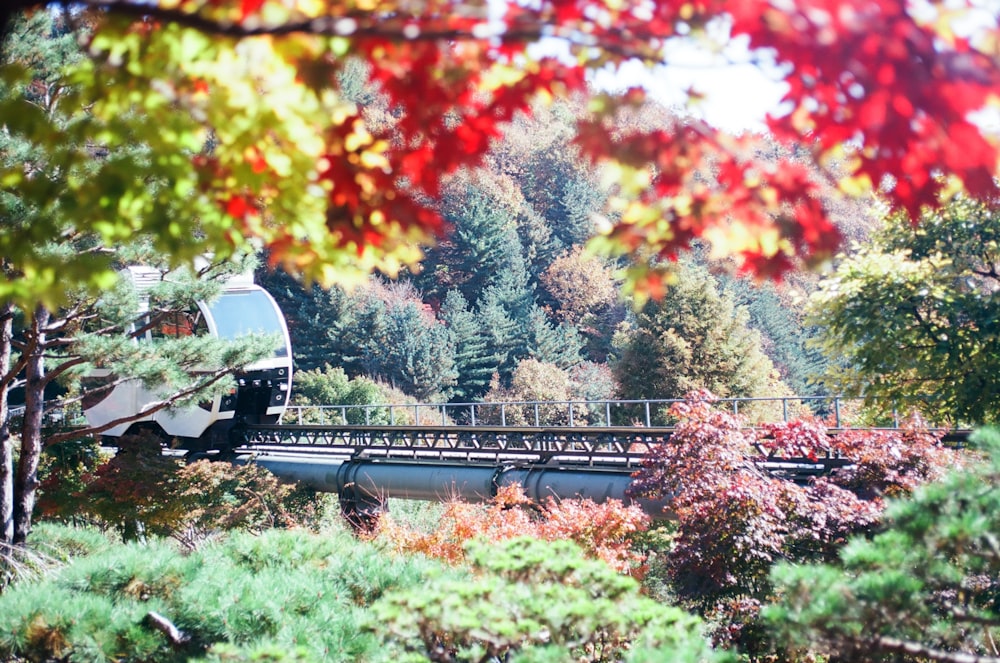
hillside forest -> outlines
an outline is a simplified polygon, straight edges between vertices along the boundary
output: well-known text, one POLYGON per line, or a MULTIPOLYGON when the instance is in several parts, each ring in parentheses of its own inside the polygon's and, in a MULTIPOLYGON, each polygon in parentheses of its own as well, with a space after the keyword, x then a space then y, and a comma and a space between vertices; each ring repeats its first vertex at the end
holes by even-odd
MULTIPOLYGON (((488 154, 485 167, 448 179, 440 211, 450 231, 418 264, 391 279, 379 275, 348 287, 308 288, 282 272, 261 268, 256 277, 278 300, 289 322, 297 371, 343 371, 347 377, 372 380, 395 394, 390 398, 434 402, 643 399, 679 398, 702 387, 721 397, 778 396, 826 396, 836 393, 823 379, 831 360, 818 349, 818 329, 807 322, 806 305, 819 280, 818 273, 795 274, 781 283, 763 283, 737 273, 732 265, 700 248, 670 266, 670 282, 662 297, 637 306, 623 278, 630 262, 596 254, 586 243, 601 229, 608 191, 602 171, 586 162, 572 142, 572 121, 580 106, 567 101, 518 119, 488 154)), ((866 239, 879 223, 870 206, 860 203, 839 208, 838 224, 854 242, 866 239)), ((682 118, 653 103, 635 112, 636 124, 673 124, 682 118)), ((760 136, 757 150, 779 149, 760 136)), ((310 402, 309 395, 300 393, 298 403, 310 402)))

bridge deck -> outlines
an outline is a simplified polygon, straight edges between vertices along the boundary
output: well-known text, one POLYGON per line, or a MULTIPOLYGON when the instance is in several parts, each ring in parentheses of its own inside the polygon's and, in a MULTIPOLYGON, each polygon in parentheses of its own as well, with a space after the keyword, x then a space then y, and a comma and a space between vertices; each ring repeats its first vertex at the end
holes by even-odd
MULTIPOLYGON (((332 455, 354 460, 369 459, 409 460, 418 463, 440 461, 473 465, 506 463, 572 467, 590 466, 630 473, 637 470, 651 445, 667 442, 673 432, 672 428, 560 427, 383 426, 255 425, 241 429, 236 441, 240 452, 276 454, 285 453, 307 453, 311 455, 332 455)), ((756 463, 774 474, 796 479, 819 475, 850 464, 848 460, 829 454, 822 458, 770 457, 762 450, 756 463)))

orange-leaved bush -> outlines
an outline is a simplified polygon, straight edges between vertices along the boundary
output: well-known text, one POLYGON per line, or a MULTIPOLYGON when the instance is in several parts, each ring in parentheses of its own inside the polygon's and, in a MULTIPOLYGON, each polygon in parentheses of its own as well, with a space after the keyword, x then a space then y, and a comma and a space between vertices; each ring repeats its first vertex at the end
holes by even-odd
POLYGON ((448 501, 435 527, 429 532, 421 532, 394 519, 390 513, 382 514, 371 537, 387 542, 401 551, 423 553, 455 564, 465 560, 465 543, 475 539, 500 541, 528 536, 544 540, 572 540, 590 554, 605 561, 618 571, 638 574, 642 572, 643 555, 631 548, 632 537, 648 528, 649 518, 638 506, 625 506, 619 499, 598 503, 588 499, 568 499, 560 500, 550 497, 541 504, 534 503, 525 495, 519 483, 498 487, 496 496, 487 504, 473 504, 458 500, 448 501))

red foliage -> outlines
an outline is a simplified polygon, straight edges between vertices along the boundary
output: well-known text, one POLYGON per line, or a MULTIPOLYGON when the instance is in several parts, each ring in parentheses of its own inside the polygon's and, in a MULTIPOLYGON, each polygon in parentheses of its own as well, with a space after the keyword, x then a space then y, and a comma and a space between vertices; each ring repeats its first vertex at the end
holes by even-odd
POLYGON ((857 173, 868 176, 877 186, 888 176, 895 182, 887 198, 917 219, 921 205, 937 206, 944 183, 935 174, 952 173, 962 180, 974 196, 994 197, 998 151, 969 120, 969 114, 984 107, 988 97, 1000 88, 1000 70, 987 54, 973 49, 967 41, 958 38, 944 39, 933 25, 921 24, 911 13, 911 4, 898 0, 808 0, 779 8, 767 2, 726 3, 734 21, 733 34, 747 34, 753 47, 774 48, 779 61, 791 68, 785 79, 790 87, 784 99, 794 106, 793 112, 768 122, 777 135, 798 141, 807 132, 819 153, 851 139, 863 144, 857 173))
POLYGON ((712 395, 698 391, 673 408, 672 414, 680 419, 669 441, 651 449, 640 471, 633 476, 632 496, 670 498, 676 530, 665 564, 674 590, 683 601, 718 626, 712 636, 718 645, 736 647, 749 654, 764 652, 768 636, 758 620, 760 605, 771 598, 770 569, 777 560, 832 560, 850 536, 870 532, 881 519, 885 495, 902 495, 957 463, 958 454, 942 447, 938 438, 917 428, 905 431, 850 431, 831 438, 823 424, 815 420, 792 421, 755 430, 744 426, 739 417, 711 408, 712 395), (801 486, 765 473, 758 464, 763 460, 792 459, 808 460, 834 456, 853 461, 851 465, 801 486))
MULTIPOLYGON (((892 207, 908 210, 915 219, 922 205, 937 207, 953 176, 975 197, 997 197, 998 146, 969 118, 998 95, 1000 70, 988 44, 996 42, 997 26, 984 26, 983 48, 949 32, 947 20, 935 20, 906 0, 804 0, 795 3, 760 0, 675 2, 628 0, 619 3, 549 0, 527 3, 469 3, 441 0, 412 4, 384 2, 370 8, 262 0, 183 0, 163 21, 185 16, 234 35, 272 33, 286 40, 314 31, 335 36, 343 49, 369 64, 369 77, 385 95, 393 120, 389 129, 367 129, 386 141, 384 164, 363 166, 343 150, 344 138, 331 135, 329 155, 321 161, 322 178, 331 184, 327 215, 330 234, 345 244, 392 246, 400 235, 425 237, 443 230, 436 203, 443 179, 460 168, 480 165, 494 140, 517 112, 528 112, 536 97, 585 93, 590 71, 614 68, 631 59, 657 64, 670 37, 694 34, 714 20, 727 15, 732 39, 746 38, 751 49, 772 54, 785 73, 787 113, 769 119, 769 128, 803 161, 754 155, 750 138, 733 138, 695 121, 672 129, 623 129, 618 119, 645 99, 641 90, 599 98, 579 124, 577 144, 592 161, 621 163, 651 173, 650 187, 625 194, 654 213, 619 216, 610 236, 622 250, 641 256, 673 257, 697 238, 709 238, 718 248, 738 257, 745 272, 776 278, 799 262, 832 254, 840 237, 818 192, 821 180, 850 176, 879 188, 892 207), (531 47, 544 39, 567 42, 572 58, 547 57, 531 47), (848 172, 833 173, 826 165, 842 146, 850 153, 837 165, 848 172), (293 26, 268 23, 285 10, 293 26)), ((342 59, 309 47, 287 49, 288 58, 315 87, 334 86, 342 59)), ((294 251, 297 236, 268 235, 276 254, 294 251)), ((660 293, 663 283, 650 273, 636 286, 660 293)), ((331 127, 331 133, 354 130, 351 121, 331 127)), ((108 9, 134 9, 135 0, 127 0, 108 9)), ((139 3, 145 13, 156 14, 151 4, 139 3)), ((932 2, 927 10, 952 11, 932 2)), ((250 152, 250 170, 260 167, 250 152)))
POLYGON ((820 457, 829 453, 831 442, 825 426, 817 420, 811 419, 801 419, 788 422, 773 424, 765 424, 762 430, 762 436, 759 442, 760 447, 765 450, 768 456, 788 458, 796 457, 809 459, 815 461, 820 457))
POLYGON ((402 551, 422 553, 456 563, 464 561, 464 544, 472 539, 481 538, 497 541, 523 536, 531 536, 545 540, 570 539, 621 572, 640 574, 644 557, 631 549, 631 538, 648 527, 648 517, 636 506, 626 506, 615 500, 599 504, 588 499, 548 500, 542 505, 533 504, 524 494, 520 486, 515 484, 501 487, 492 501, 484 506, 455 500, 446 504, 444 512, 431 532, 420 532, 397 521, 389 513, 381 515, 373 537, 387 541, 402 551))
POLYGON ((912 492, 918 485, 941 478, 949 470, 958 467, 963 463, 961 453, 943 446, 940 435, 916 428, 897 431, 845 431, 834 438, 832 447, 834 451, 853 461, 853 466, 839 472, 831 479, 837 484, 867 499, 882 497, 900 497, 912 492))
POLYGON ((943 447, 937 437, 918 429, 903 431, 849 431, 832 438, 818 421, 796 421, 755 430, 744 426, 738 417, 711 408, 711 395, 700 391, 674 407, 672 414, 680 419, 669 441, 652 449, 634 478, 631 495, 671 499, 671 510, 676 516, 677 537, 668 564, 676 590, 704 609, 714 610, 719 601, 745 597, 763 601, 770 591, 768 577, 771 564, 780 559, 812 560, 831 558, 850 535, 868 531, 880 521, 884 496, 904 494, 959 462, 957 453, 943 447), (754 461, 778 458, 814 459, 839 455, 853 464, 801 486, 765 473, 754 461))

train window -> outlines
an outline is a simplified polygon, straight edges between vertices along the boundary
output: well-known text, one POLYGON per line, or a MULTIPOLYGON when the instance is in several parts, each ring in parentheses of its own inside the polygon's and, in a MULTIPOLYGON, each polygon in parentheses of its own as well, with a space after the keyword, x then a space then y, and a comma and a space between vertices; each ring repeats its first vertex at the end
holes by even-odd
POLYGON ((173 312, 166 314, 150 332, 152 339, 172 338, 205 334, 209 330, 200 309, 195 311, 173 312))
POLYGON ((288 357, 289 348, 284 344, 285 334, 280 315, 272 301, 263 291, 252 290, 240 292, 227 292, 211 305, 210 312, 218 331, 219 337, 232 339, 252 333, 276 335, 281 339, 281 345, 276 349, 275 357, 288 357))

